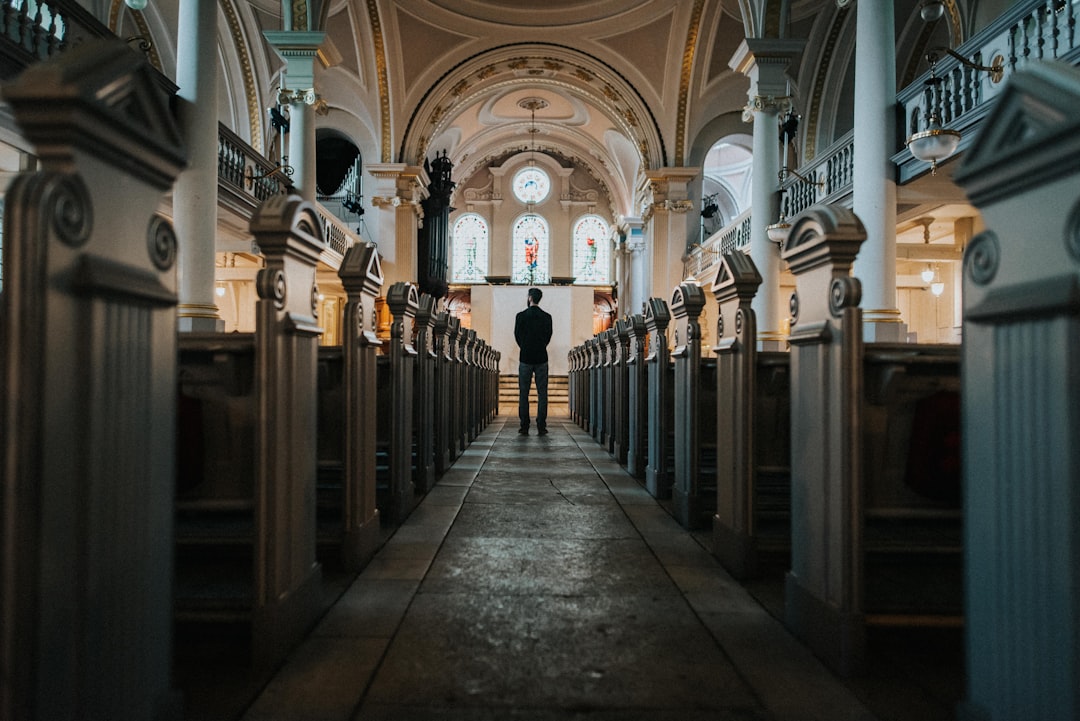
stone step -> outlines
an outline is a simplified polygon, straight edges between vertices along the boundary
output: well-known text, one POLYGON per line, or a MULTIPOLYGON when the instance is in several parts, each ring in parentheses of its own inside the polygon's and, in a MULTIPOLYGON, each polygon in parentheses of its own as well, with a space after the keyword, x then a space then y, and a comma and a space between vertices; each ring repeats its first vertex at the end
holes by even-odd
MULTIPOLYGON (((516 404, 518 400, 518 376, 510 374, 502 374, 499 381, 499 404, 516 404)), ((568 376, 549 376, 548 395, 548 404, 566 404, 568 400, 568 376)), ((530 389, 530 399, 534 404, 536 400, 535 385, 530 389)))

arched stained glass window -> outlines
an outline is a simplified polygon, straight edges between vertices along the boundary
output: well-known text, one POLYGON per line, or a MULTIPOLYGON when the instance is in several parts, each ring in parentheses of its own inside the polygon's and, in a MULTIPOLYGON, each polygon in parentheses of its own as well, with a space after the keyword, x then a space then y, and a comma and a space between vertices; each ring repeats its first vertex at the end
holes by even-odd
POLYGON ((540 203, 549 195, 551 185, 549 177, 546 172, 539 168, 530 166, 523 169, 515 174, 512 184, 513 191, 516 198, 523 203, 540 203))
POLYGON ((513 245, 511 282, 534 285, 550 283, 549 258, 549 227, 543 217, 533 214, 527 214, 522 216, 513 224, 512 241, 513 245))
POLYGON ((606 284, 610 282, 610 247, 609 226, 601 217, 594 215, 586 215, 579 219, 573 229, 573 268, 576 284, 606 284))
POLYGON ((484 283, 488 269, 489 232, 487 223, 479 214, 469 213, 459 217, 453 226, 452 259, 452 281, 466 283, 484 283))

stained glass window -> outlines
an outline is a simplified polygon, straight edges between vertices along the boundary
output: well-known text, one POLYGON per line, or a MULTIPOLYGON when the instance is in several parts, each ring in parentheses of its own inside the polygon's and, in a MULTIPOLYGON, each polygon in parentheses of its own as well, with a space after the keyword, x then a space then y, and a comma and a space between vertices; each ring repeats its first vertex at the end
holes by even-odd
POLYGON ((452 278, 453 282, 474 283, 484 283, 488 265, 489 232, 487 223, 479 214, 469 213, 459 217, 453 226, 452 257, 452 278))
POLYGON ((530 166, 522 169, 515 174, 512 185, 515 197, 523 203, 540 203, 547 197, 550 191, 550 180, 546 172, 538 168, 530 166))
POLYGON ((512 283, 545 284, 550 282, 549 265, 549 231, 547 223, 542 216, 532 214, 527 214, 522 216, 513 224, 512 283))
POLYGON ((610 250, 609 225, 597 215, 586 215, 579 219, 573 229, 573 268, 576 284, 606 284, 610 282, 610 250))

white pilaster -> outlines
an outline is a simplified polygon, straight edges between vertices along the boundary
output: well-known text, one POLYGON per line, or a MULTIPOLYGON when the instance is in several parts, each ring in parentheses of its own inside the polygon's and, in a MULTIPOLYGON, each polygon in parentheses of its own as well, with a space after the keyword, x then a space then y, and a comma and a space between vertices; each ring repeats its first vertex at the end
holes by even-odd
POLYGON ((778 220, 778 178, 780 169, 778 115, 790 107, 786 70, 791 60, 802 48, 806 41, 746 38, 729 62, 729 67, 751 79, 744 119, 753 123, 753 158, 751 195, 753 214, 750 239, 750 254, 763 279, 752 305, 758 321, 758 346, 764 350, 781 349, 787 341, 782 326, 787 313, 780 294, 780 256, 776 245, 768 238, 766 227, 778 220))
POLYGON ((178 241, 178 330, 222 332, 224 326, 214 299, 215 248, 218 198, 217 168, 218 113, 216 33, 217 3, 213 0, 182 0, 179 5, 177 58, 178 116, 189 155, 189 167, 178 177, 174 189, 174 226, 178 241))
POLYGON ((867 238, 854 264, 854 274, 862 282, 865 340, 870 341, 900 341, 907 334, 897 306, 896 287, 896 202, 895 169, 890 159, 894 151, 895 124, 894 107, 896 93, 894 0, 876 0, 857 4, 855 77, 854 141, 853 208, 867 232, 867 238))
POLYGON ((428 179, 423 168, 400 163, 367 165, 366 170, 375 180, 375 189, 372 196, 372 205, 375 209, 374 224, 377 230, 377 240, 384 274, 384 286, 388 287, 396 282, 415 282, 417 275, 417 232, 423 219, 420 201, 426 196, 428 179))
POLYGON ((693 207, 693 203, 688 197, 689 183, 700 173, 700 168, 672 167, 645 172, 646 185, 642 190, 644 211, 642 216, 647 242, 644 258, 647 268, 651 273, 647 287, 649 296, 666 299, 683 280, 683 260, 686 253, 688 234, 687 214, 693 207))

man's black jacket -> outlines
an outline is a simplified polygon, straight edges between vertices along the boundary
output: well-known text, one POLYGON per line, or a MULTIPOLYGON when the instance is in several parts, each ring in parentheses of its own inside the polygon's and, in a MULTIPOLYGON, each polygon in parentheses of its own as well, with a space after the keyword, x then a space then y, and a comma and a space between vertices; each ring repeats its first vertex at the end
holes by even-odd
POLYGON ((538 306, 533 305, 518 313, 516 319, 514 332, 516 341, 520 349, 520 362, 532 365, 538 365, 548 362, 547 346, 552 336, 552 317, 538 306))

